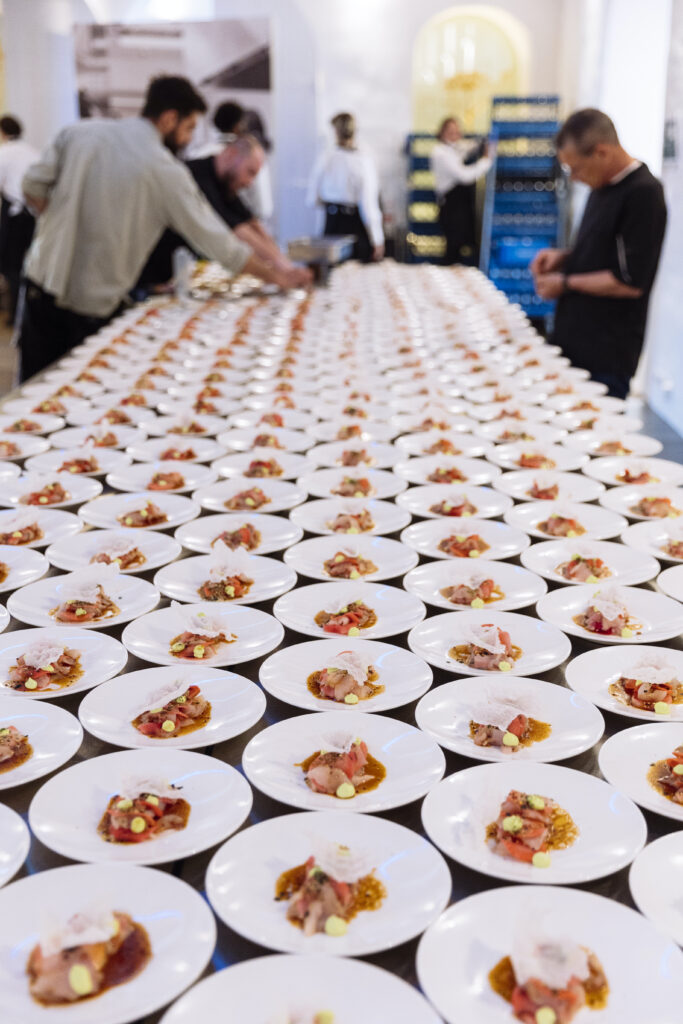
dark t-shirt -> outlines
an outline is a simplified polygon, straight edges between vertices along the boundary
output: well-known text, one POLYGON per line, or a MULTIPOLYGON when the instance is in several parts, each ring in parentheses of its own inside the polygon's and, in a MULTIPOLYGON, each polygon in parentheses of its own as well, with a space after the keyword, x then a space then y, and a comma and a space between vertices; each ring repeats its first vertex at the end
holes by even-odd
POLYGON ((644 337, 650 291, 655 277, 665 230, 667 213, 662 186, 643 163, 619 182, 593 190, 590 194, 574 245, 563 268, 566 275, 610 270, 619 281, 643 290, 638 299, 596 297, 569 291, 558 300, 552 340, 574 364, 595 373, 615 373, 629 378, 635 373, 644 337))

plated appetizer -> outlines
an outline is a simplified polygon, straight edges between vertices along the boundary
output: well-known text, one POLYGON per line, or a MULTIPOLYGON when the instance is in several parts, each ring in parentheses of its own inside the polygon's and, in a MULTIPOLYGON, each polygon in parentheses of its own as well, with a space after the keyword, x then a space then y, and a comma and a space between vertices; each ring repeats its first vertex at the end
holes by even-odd
POLYGON ((559 495, 559 484, 534 480, 533 484, 527 492, 528 496, 536 500, 556 500, 559 495))
POLYGON ((454 495, 435 504, 430 507, 429 511, 437 515, 441 515, 455 517, 469 517, 476 514, 477 508, 468 500, 466 496, 462 495, 454 495))
POLYGON ((168 520, 167 514, 156 504, 148 500, 143 507, 129 511, 123 512, 116 517, 118 522, 123 526, 133 528, 141 528, 155 526, 162 524, 168 520))
POLYGON ((451 648, 448 653, 451 658, 472 668, 489 671, 511 671, 513 662, 519 659, 523 653, 521 649, 512 643, 509 633, 492 624, 470 624, 467 629, 470 640, 451 648))
POLYGON ((459 534, 457 535, 451 535, 441 540, 438 545, 438 549, 453 557, 472 558, 478 557, 490 548, 490 545, 485 542, 478 534, 464 535, 459 534))
POLYGON ((195 450, 190 446, 180 447, 182 446, 170 446, 161 453, 159 457, 161 461, 191 461, 197 458, 195 450))
POLYGON ((200 687, 193 684, 188 686, 185 682, 176 682, 162 688, 152 696, 153 707, 144 708, 131 722, 134 728, 144 736, 162 740, 181 736, 204 727, 211 718, 211 703, 202 695, 200 687))
POLYGON ((357 424, 348 424, 348 425, 341 426, 336 435, 336 440, 349 440, 353 438, 362 436, 362 432, 361 427, 357 424))
POLYGON ((683 559, 683 539, 673 538, 669 538, 661 548, 664 553, 676 559, 683 559))
POLYGON ((512 790, 502 803, 497 819, 486 828, 486 841, 492 851, 500 856, 529 864, 538 868, 547 868, 551 862, 550 851, 566 849, 574 843, 578 835, 578 830, 569 813, 563 809, 553 800, 547 797, 512 790))
POLYGON ((384 685, 378 685, 379 674, 373 665, 366 665, 362 657, 355 651, 340 651, 329 659, 326 667, 313 672, 307 679, 307 687, 314 696, 320 699, 352 705, 362 700, 369 699, 384 691, 384 685))
POLYGON ((327 633, 354 636, 359 636, 361 630, 373 627, 377 621, 376 613, 365 605, 360 599, 345 604, 340 601, 335 603, 342 605, 338 609, 330 611, 323 610, 314 616, 315 623, 327 633))
POLYGON ((5 459, 9 459, 17 457, 21 455, 21 449, 15 442, 4 440, 0 440, 0 458, 5 459))
POLYGON ((173 426, 169 428, 168 433, 176 435, 191 435, 200 436, 207 433, 207 428, 200 423, 193 419, 188 418, 182 420, 173 426))
POLYGON ((100 471, 100 467, 94 455, 75 458, 66 458, 58 470, 58 472, 68 472, 74 474, 79 474, 96 473, 100 471))
POLYGON ((471 717, 468 724, 469 737, 477 747, 494 747, 505 753, 515 753, 537 742, 541 742, 549 737, 552 731, 551 725, 536 719, 528 714, 527 701, 517 696, 507 696, 493 694, 484 696, 470 710, 471 717))
POLYGON ((100 416, 95 422, 96 424, 123 425, 129 425, 133 423, 133 421, 131 417, 121 409, 112 408, 100 416))
POLYGON ((323 563, 323 567, 326 573, 334 578, 345 579, 357 579, 365 575, 377 572, 377 566, 369 559, 364 558, 355 551, 347 548, 337 552, 323 563))
POLYGON ((67 408, 58 398, 54 396, 38 402, 35 407, 31 411, 36 414, 48 414, 61 416, 65 416, 67 412, 67 408))
POLYGON ((659 478, 653 475, 645 468, 635 465, 631 467, 627 467, 619 473, 615 474, 615 479, 619 484, 642 485, 660 482, 659 478))
POLYGON ((623 456, 633 454, 632 450, 624 446, 621 441, 617 440, 605 439, 594 450, 594 455, 609 456, 623 456))
POLYGON ((84 443, 91 444, 96 447, 116 447, 119 443, 117 435, 112 431, 99 430, 93 432, 85 437, 84 443))
POLYGON ((651 765, 648 774, 648 781, 658 792, 676 804, 683 804, 683 744, 675 748, 671 757, 656 762, 651 765))
POLYGON ((233 549, 227 547, 221 540, 214 542, 211 558, 208 578, 200 586, 197 592, 204 601, 220 601, 233 600, 245 596, 255 581, 249 576, 249 566, 250 560, 248 554, 240 547, 233 549))
POLYGON ((515 462, 520 468, 542 470, 554 469, 556 465, 555 461, 542 453, 535 452, 523 452, 515 462))
POLYGON ((370 512, 366 509, 357 510, 350 508, 339 513, 334 519, 327 522, 326 527, 335 533, 356 534, 370 531, 375 528, 375 523, 370 512))
POLYGON ((63 503, 69 501, 70 495, 58 481, 46 484, 42 489, 24 495, 19 499, 21 504, 35 506, 48 506, 63 503))
POLYGON ((441 595, 453 604, 475 608, 480 608, 506 597, 492 578, 488 578, 483 574, 473 574, 468 580, 443 588, 439 591, 441 595))
POLYGON ((232 511, 256 510, 266 504, 270 503, 271 499, 258 487, 254 487, 240 492, 227 499, 224 504, 226 508, 232 511))
POLYGON ((119 577, 118 570, 111 566, 100 568, 87 567, 71 574, 62 586, 62 602, 48 613, 59 622, 74 624, 97 621, 114 617, 120 613, 120 609, 106 592, 105 588, 109 586, 119 577))
POLYGON ((669 715, 672 705, 683 704, 683 683, 676 678, 675 669, 667 663, 665 653, 657 654, 653 653, 633 664, 631 671, 628 675, 624 674, 609 686, 609 693, 625 705, 664 716, 669 715))
POLYGON ((279 441, 276 435, 267 433, 260 433, 255 436, 252 443, 252 447, 270 447, 279 449, 283 449, 283 445, 279 441))
POLYGON ((361 449, 348 449, 343 451, 339 459, 339 464, 345 467, 356 467, 362 464, 370 464, 374 461, 365 448, 361 449))
POLYGON ((33 755, 33 749, 29 741, 29 737, 21 732, 13 725, 3 725, 0 720, 0 773, 8 772, 26 762, 33 755))
POLYGON ((156 472, 149 481, 146 486, 146 490, 157 491, 163 491, 180 489, 185 486, 185 479, 181 473, 172 471, 170 472, 156 472))
POLYGON ((596 583, 600 580, 612 576, 611 571, 601 558, 576 553, 568 560, 558 565, 555 571, 565 579, 583 583, 596 583))
POLYGON ((630 638, 642 628, 640 624, 631 618, 618 590, 615 586, 605 590, 596 592, 591 603, 585 611, 574 617, 576 624, 591 633, 602 635, 630 638))
POLYGON ((189 819, 191 809, 189 803, 179 796, 180 789, 158 781, 145 780, 128 782, 119 792, 111 797, 96 830, 105 842, 121 844, 136 844, 153 840, 170 831, 178 831, 185 828, 189 819))
POLYGON ((14 546, 19 546, 34 543, 44 537, 44 533, 37 521, 33 520, 30 514, 24 513, 13 517, 9 523, 10 529, 4 532, 0 532, 0 544, 4 544, 14 546))
POLYGON ((576 519, 569 517, 565 517, 558 513, 553 513, 545 520, 541 521, 536 524, 536 529, 552 537, 566 537, 571 538, 580 536, 587 531, 576 519))
POLYGON ((459 482, 465 482, 468 478, 455 466, 446 468, 444 467, 439 467, 426 476, 427 482, 449 484, 459 482))
POLYGON ((48 690, 56 691, 67 687, 81 677, 80 651, 66 647, 58 642, 47 640, 39 640, 30 645, 9 669, 8 678, 3 685, 18 692, 30 693, 48 690))
POLYGON ((511 442, 524 441, 526 442, 535 440, 535 437, 526 430, 517 430, 505 429, 500 432, 496 438, 496 442, 511 442))
POLYGON ((369 753, 366 743, 359 738, 331 744, 337 749, 317 750, 298 765, 302 770, 306 784, 313 792, 329 795, 342 800, 352 799, 356 794, 371 791, 378 787, 386 776, 386 767, 369 753))
POLYGON ((205 660, 214 656, 223 645, 234 642, 237 638, 234 634, 227 636, 222 630, 218 621, 214 622, 205 612, 199 611, 187 606, 181 606, 174 602, 173 605, 184 629, 170 640, 169 652, 173 657, 184 660, 205 660))
POLYGON ((336 488, 331 489, 331 493, 342 497, 353 498, 361 498, 370 496, 375 491, 368 478, 357 478, 345 476, 336 488))
MULTIPOLYGON (((440 438, 423 449, 423 454, 430 455, 442 454, 456 456, 462 454, 462 450, 456 447, 453 441, 447 438, 440 438)), ((434 482, 441 482, 440 479, 434 482)))
POLYGON ((681 510, 674 506, 670 498, 666 497, 644 496, 637 503, 630 507, 630 511, 634 512, 637 515, 652 518, 678 518, 681 514, 681 510))
POLYGON ((14 433, 39 433, 41 428, 39 423, 25 418, 20 418, 3 428, 5 432, 14 433))
POLYGON ((122 538, 114 539, 98 552, 90 558, 90 564, 96 564, 115 565, 122 571, 127 569, 138 568, 145 564, 147 560, 133 540, 129 542, 122 538))
POLYGON ((245 524, 233 531, 224 531, 215 537, 211 544, 211 548, 220 541, 231 550, 242 548, 248 551, 254 550, 261 544, 261 532, 249 523, 245 524))
POLYGON ((280 477, 283 473, 283 467, 273 458, 269 459, 253 459, 244 471, 244 476, 250 478, 273 478, 280 477))

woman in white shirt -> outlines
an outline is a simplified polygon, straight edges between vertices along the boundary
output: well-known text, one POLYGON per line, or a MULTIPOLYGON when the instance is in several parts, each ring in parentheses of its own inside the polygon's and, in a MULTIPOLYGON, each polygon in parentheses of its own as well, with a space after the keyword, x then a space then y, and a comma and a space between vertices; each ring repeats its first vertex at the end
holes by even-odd
POLYGON ((40 153, 22 139, 23 129, 21 123, 9 114, 0 118, 0 251, 0 271, 7 281, 9 293, 9 324, 13 324, 17 306, 22 266, 33 236, 35 224, 34 218, 24 204, 22 180, 29 167, 38 160, 40 153))
POLYGON ((489 172, 492 162, 486 153, 486 144, 483 154, 476 158, 477 144, 473 145, 463 139, 458 121, 454 118, 446 118, 439 129, 438 138, 431 155, 431 166, 435 180, 435 190, 440 209, 439 221, 446 239, 445 264, 463 263, 472 265, 476 263, 477 249, 475 211, 475 181, 489 172))
POLYGON ((307 200, 310 205, 321 203, 326 209, 325 235, 354 235, 356 239, 353 256, 364 262, 383 259, 384 241, 377 174, 372 160, 355 146, 355 120, 351 114, 339 113, 331 121, 336 137, 336 147, 321 156, 316 162, 310 179, 307 200))

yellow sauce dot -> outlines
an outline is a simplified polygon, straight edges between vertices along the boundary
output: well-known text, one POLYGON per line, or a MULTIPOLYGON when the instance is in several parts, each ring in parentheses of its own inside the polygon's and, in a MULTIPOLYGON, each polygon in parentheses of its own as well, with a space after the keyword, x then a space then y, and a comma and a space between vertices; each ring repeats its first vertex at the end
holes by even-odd
POLYGON ((587 578, 586 582, 591 584, 598 583, 599 581, 597 577, 593 575, 591 575, 587 578))
POLYGON ((503 737, 502 741, 504 746, 509 747, 517 747, 519 744, 519 738, 515 734, 510 732, 506 732, 503 737))
POLYGON ((325 921, 325 932, 328 936, 335 937, 340 937, 345 935, 348 929, 347 922, 342 918, 336 915, 332 915, 325 921))
POLYGON ((91 994, 94 988, 93 980, 88 967, 83 964, 75 964, 70 968, 68 978, 71 989, 79 996, 85 996, 91 994))
POLYGON ((147 828, 146 823, 144 818, 140 817, 134 817, 131 822, 130 827, 131 831, 136 834, 142 833, 147 828))
POLYGON ((479 609, 484 607, 485 605, 484 601, 480 598, 476 598, 471 601, 470 606, 475 609, 479 609))
POLYGON ((37 688, 38 684, 36 680, 30 677, 25 683, 25 688, 29 690, 33 690, 37 688))
POLYGON ((172 721, 168 720, 163 722, 161 728, 163 732, 170 733, 175 730, 175 725, 172 721))
POLYGON ((670 715, 670 708, 669 704, 663 701, 659 701, 654 704, 654 710, 656 714, 663 715, 670 715))
POLYGON ((554 1010, 550 1007, 546 1006, 547 1007, 542 1007, 537 1010, 535 1016, 535 1024, 556 1024, 557 1020, 557 1016, 554 1010))
POLYGON ((532 861, 532 866, 539 868, 547 868, 550 866, 551 860, 549 853, 538 852, 534 854, 532 861))
POLYGON ((567 534, 567 537, 573 538, 577 536, 577 532, 573 530, 569 530, 567 534))
POLYGON ((205 652, 205 648, 201 645, 196 645, 193 650, 194 657, 199 658, 203 658, 205 652))
POLYGON ((674 766, 672 770, 675 775, 679 776, 683 775, 683 764, 678 764, 674 766))
POLYGON ((621 631, 621 637, 624 638, 629 638, 633 636, 633 632, 630 628, 626 627, 624 627, 621 631))
POLYGON ((348 799, 354 797, 356 792, 355 787, 349 782, 344 782, 336 789, 336 796, 341 799, 348 799))
POLYGON ((350 693, 345 696, 344 701, 347 704, 354 705, 358 703, 359 699, 357 695, 350 693))
POLYGON ((358 636, 360 635, 360 631, 357 626, 356 628, 355 626, 350 628, 348 632, 348 636, 358 636))
POLYGON ((498 667, 500 671, 509 671, 512 667, 510 663, 506 661, 501 661, 498 667))

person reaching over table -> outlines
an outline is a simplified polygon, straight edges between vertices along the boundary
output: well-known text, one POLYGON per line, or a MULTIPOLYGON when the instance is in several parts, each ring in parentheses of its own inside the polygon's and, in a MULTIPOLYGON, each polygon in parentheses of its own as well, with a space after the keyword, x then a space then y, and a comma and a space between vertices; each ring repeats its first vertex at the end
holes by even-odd
POLYGON ((638 364, 644 338, 650 294, 656 274, 666 226, 667 212, 662 185, 642 162, 632 157, 621 145, 613 121, 600 110, 589 108, 571 114, 557 136, 558 157, 573 179, 587 184, 592 189, 573 246, 567 250, 545 249, 538 252, 530 265, 538 295, 545 299, 558 299, 552 340, 575 365, 588 370, 592 378, 608 385, 608 394, 625 399, 638 364))

